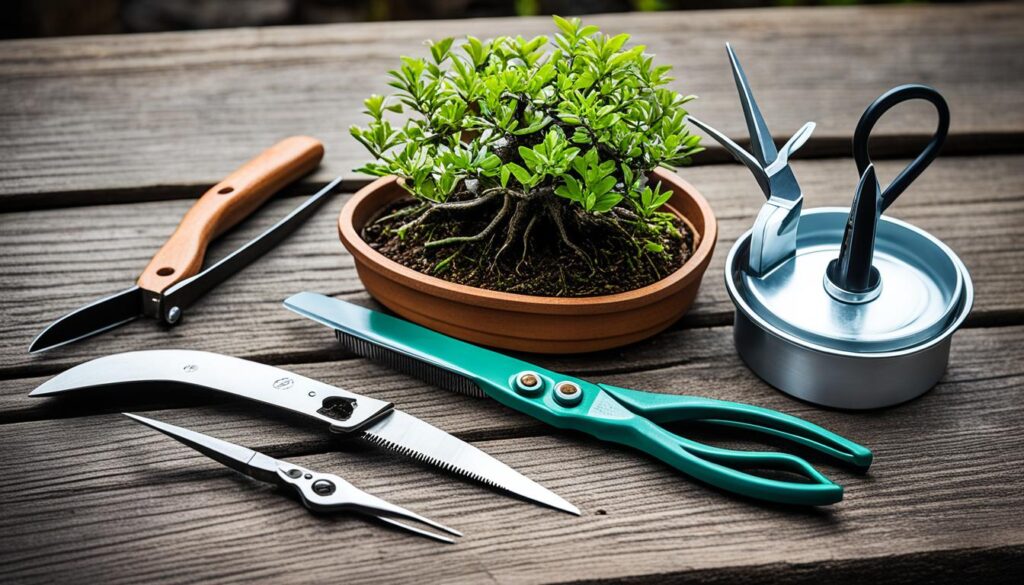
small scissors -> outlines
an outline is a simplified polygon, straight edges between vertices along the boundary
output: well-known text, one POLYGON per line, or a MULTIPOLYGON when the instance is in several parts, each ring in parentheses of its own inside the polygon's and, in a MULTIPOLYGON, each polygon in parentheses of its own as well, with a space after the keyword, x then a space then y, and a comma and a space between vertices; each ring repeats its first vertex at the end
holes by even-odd
POLYGON ((557 428, 577 430, 601 439, 639 449, 695 478, 728 491, 773 502, 822 506, 840 501, 844 491, 801 458, 783 453, 737 451, 710 446, 676 435, 659 425, 676 421, 698 421, 756 431, 796 442, 866 471, 873 459, 870 450, 812 423, 787 414, 750 405, 692 396, 652 393, 598 384, 538 367, 533 364, 467 343, 403 320, 323 295, 305 292, 286 299, 286 308, 336 330, 339 340, 352 351, 451 390, 492 399, 557 428), (782 470, 805 476, 807 482, 793 482, 759 476, 742 470, 753 468, 782 470))
POLYGON ((299 495, 304 506, 316 512, 331 512, 350 511, 370 516, 393 526, 446 543, 453 544, 453 539, 399 522, 395 518, 416 521, 456 536, 463 536, 459 532, 358 489, 337 475, 316 472, 282 460, 275 459, 257 451, 170 424, 128 413, 123 413, 128 417, 160 432, 236 471, 258 480, 295 491, 299 495))

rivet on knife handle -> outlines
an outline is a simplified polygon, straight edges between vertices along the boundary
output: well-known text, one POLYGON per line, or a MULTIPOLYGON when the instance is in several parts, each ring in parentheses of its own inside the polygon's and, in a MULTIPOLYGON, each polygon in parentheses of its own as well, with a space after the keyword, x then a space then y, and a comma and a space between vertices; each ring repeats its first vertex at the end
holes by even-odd
POLYGON ((160 293, 170 286, 197 273, 201 268, 208 244, 219 235, 242 220, 283 187, 313 170, 319 163, 325 150, 318 140, 304 136, 295 136, 283 140, 260 154, 207 191, 186 214, 173 234, 154 256, 137 281, 140 288, 155 293, 160 293))

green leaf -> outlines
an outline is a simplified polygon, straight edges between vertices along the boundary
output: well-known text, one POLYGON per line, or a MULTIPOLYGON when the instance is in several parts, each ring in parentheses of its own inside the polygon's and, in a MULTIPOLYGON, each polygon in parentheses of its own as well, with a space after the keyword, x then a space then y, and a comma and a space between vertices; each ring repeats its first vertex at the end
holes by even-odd
POLYGON ((608 176, 593 185, 588 185, 589 189, 594 192, 596 196, 600 197, 609 192, 616 185, 616 178, 612 176, 608 176))
POLYGON ((566 183, 555 188, 556 195, 575 201, 581 202, 583 199, 583 193, 579 182, 574 178, 570 176, 565 176, 566 183))
POLYGON ((650 252, 656 253, 660 253, 664 251, 664 246, 653 241, 647 240, 644 245, 646 250, 650 252))
POLYGON ((430 42, 430 50, 435 63, 440 65, 446 58, 447 60, 454 39, 449 37, 436 42, 430 42))
POLYGON ((610 51, 610 53, 614 53, 620 50, 625 43, 630 39, 630 35, 623 33, 609 39, 606 45, 606 49, 610 51))
POLYGON ((507 163, 506 166, 520 183, 526 187, 530 187, 534 185, 535 180, 532 174, 524 168, 515 163, 507 163))
POLYGON ((621 195, 614 193, 609 193, 599 196, 595 196, 595 201, 592 206, 592 211, 602 213, 609 211, 611 209, 621 201, 623 197, 621 195))
POLYGON ((579 25, 579 21, 574 18, 575 22, 571 22, 557 15, 551 15, 557 27, 566 35, 571 37, 575 36, 575 34, 579 25))

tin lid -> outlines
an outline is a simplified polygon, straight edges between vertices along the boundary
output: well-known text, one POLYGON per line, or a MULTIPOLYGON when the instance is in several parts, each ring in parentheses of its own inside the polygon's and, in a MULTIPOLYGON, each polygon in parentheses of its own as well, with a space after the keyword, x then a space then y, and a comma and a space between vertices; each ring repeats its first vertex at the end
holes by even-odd
POLYGON ((745 235, 728 265, 730 290, 738 304, 776 329, 806 344, 842 351, 865 353, 896 351, 929 342, 958 320, 964 310, 965 282, 966 275, 961 262, 947 246, 926 232, 904 222, 886 217, 879 218, 875 239, 873 265, 881 282, 865 303, 839 299, 826 274, 830 263, 839 255, 850 210, 841 208, 818 208, 805 211, 801 216, 796 241, 796 254, 759 277, 746 271, 750 237, 745 235))

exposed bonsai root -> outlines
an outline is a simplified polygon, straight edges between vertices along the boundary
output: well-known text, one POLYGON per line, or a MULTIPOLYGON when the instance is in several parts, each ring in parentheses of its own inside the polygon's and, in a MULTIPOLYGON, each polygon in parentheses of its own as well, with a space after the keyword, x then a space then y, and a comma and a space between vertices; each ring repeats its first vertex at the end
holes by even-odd
POLYGON ((517 201, 506 231, 506 236, 501 246, 496 253, 492 264, 492 268, 498 265, 498 261, 515 239, 521 228, 525 214, 527 203, 523 201, 517 201))
POLYGON ((435 240, 425 242, 424 247, 428 249, 451 244, 458 243, 479 242, 484 240, 492 234, 503 219, 507 213, 511 201, 511 197, 505 197, 501 208, 488 225, 480 232, 472 236, 456 236, 435 240))
POLYGON ((562 218, 560 210, 551 203, 547 207, 550 216, 555 224, 562 242, 579 256, 593 269, 593 264, 589 256, 584 251, 571 241, 569 237, 562 218))
POLYGON ((431 204, 423 213, 411 221, 397 228, 398 233, 403 233, 414 227, 422 224, 437 211, 462 211, 476 208, 486 204, 496 197, 499 193, 487 193, 478 198, 462 201, 457 201, 431 204))
POLYGON ((529 246, 529 239, 537 220, 538 216, 534 215, 528 223, 523 233, 522 240, 522 250, 520 258, 515 268, 515 273, 520 274, 520 269, 526 260, 529 246))
POLYGON ((376 219, 374 219, 372 223, 383 222, 419 213, 425 210, 429 207, 425 202, 424 204, 408 207, 376 219))
POLYGON ((632 222, 636 222, 640 220, 640 217, 634 212, 624 208, 620 207, 614 207, 611 211, 612 213, 621 218, 628 220, 632 222))
MULTIPOLYGON (((370 222, 367 241, 385 255, 413 269, 457 283, 511 293, 547 296, 588 296, 610 294, 638 288, 662 278, 680 266, 689 255, 692 244, 691 232, 682 221, 675 224, 679 231, 672 234, 649 231, 613 213, 588 213, 559 198, 535 201, 500 193, 495 193, 490 206, 476 206, 467 212, 437 213, 402 237, 396 237, 395 227, 417 214, 395 214, 400 210, 421 207, 415 200, 397 202, 381 215, 392 219, 370 222), (648 251, 643 244, 648 241, 664 246, 665 253, 648 251)), ((417 212, 423 215, 430 208, 417 212)))

